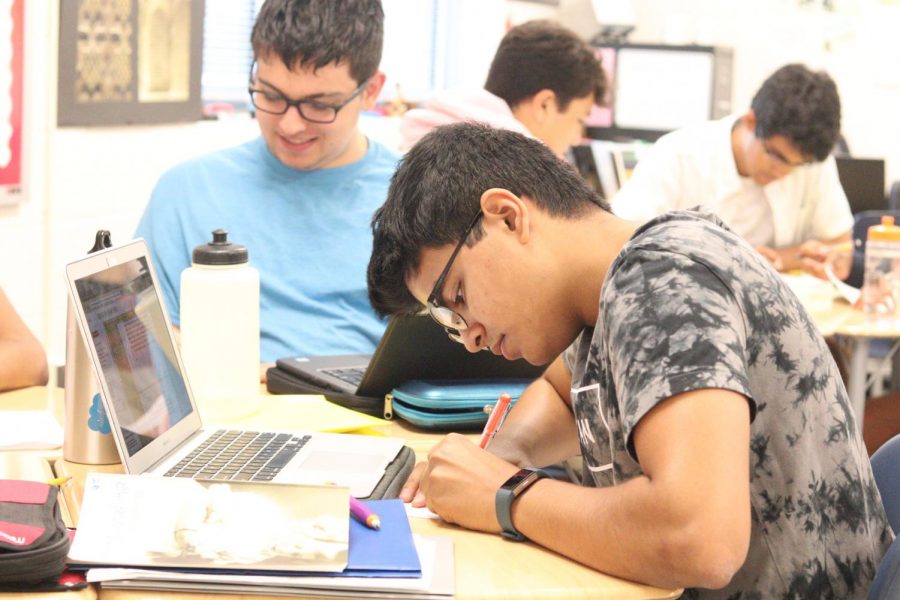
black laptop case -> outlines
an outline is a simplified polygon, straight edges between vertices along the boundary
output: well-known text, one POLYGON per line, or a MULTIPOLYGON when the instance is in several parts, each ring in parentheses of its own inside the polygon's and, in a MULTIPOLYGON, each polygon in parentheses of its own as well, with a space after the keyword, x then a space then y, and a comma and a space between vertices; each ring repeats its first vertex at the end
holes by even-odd
MULTIPOLYGON (((327 400, 344 407, 379 418, 383 417, 384 397, 360 396, 338 392, 332 389, 319 386, 299 377, 294 373, 280 366, 267 369, 267 390, 273 394, 298 394, 323 395, 327 400)), ((284 363, 280 359, 278 363, 284 363)))
POLYGON ((384 415, 384 397, 405 382, 415 380, 447 380, 536 379, 543 371, 545 367, 532 365, 523 360, 510 361, 489 352, 470 353, 460 344, 449 339, 445 331, 426 314, 394 318, 370 361, 370 366, 354 394, 338 392, 312 379, 310 374, 298 369, 299 361, 294 356, 277 360, 276 366, 267 371, 267 390, 274 394, 321 394, 331 401, 354 410, 379 417, 384 415))

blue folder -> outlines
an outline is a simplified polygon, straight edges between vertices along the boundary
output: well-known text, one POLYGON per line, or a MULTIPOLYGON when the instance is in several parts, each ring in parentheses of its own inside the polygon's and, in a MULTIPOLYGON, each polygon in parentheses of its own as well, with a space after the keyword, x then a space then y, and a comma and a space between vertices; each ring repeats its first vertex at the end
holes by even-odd
POLYGON ((381 526, 378 530, 371 529, 354 519, 350 519, 348 566, 343 572, 329 575, 363 577, 421 577, 421 567, 403 502, 399 499, 362 501, 380 518, 381 526))

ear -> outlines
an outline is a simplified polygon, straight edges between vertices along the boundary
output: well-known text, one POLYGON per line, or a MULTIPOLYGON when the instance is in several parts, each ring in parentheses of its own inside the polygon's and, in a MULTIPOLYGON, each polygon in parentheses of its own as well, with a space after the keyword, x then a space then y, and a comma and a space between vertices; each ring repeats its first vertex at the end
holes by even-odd
POLYGON ((535 117, 540 122, 544 122, 552 115, 556 114, 558 110, 557 100, 555 92, 549 89, 542 89, 532 97, 531 102, 535 117))
POLYGON ((371 110, 374 106, 385 83, 386 77, 384 73, 379 71, 370 78, 365 90, 362 94, 362 105, 364 110, 371 110))
POLYGON ((508 190, 500 188, 491 188, 482 194, 480 203, 483 214, 483 222, 485 227, 498 227, 503 231, 513 234, 522 243, 527 243, 530 238, 530 207, 519 197, 508 190))

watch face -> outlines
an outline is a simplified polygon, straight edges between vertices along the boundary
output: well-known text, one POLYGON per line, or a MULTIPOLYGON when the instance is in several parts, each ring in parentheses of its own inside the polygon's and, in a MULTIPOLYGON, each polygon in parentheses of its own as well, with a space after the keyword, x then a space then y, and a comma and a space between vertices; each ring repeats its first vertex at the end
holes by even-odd
POLYGON ((514 495, 518 494, 534 480, 539 474, 535 471, 524 469, 518 472, 507 480, 504 484, 503 487, 512 491, 514 495))

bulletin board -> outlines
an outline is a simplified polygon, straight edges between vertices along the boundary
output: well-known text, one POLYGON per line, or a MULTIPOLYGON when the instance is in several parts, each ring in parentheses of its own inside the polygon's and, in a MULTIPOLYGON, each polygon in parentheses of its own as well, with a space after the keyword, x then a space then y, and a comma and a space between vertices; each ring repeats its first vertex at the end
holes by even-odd
POLYGON ((22 188, 23 93, 24 15, 24 0, 0 0, 0 205, 18 203, 23 199, 22 188))
POLYGON ((60 0, 57 126, 122 125, 200 120, 202 111, 200 81, 202 60, 203 0, 60 0))

